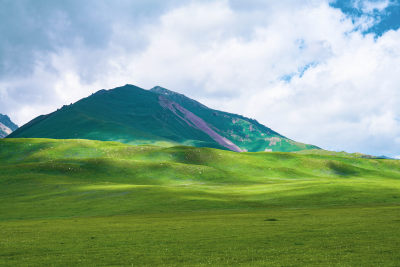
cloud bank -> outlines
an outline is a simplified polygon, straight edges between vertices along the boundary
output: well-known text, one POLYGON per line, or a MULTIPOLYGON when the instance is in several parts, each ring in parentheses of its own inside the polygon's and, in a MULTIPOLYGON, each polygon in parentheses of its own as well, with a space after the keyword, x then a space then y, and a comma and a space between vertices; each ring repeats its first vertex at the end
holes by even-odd
POLYGON ((379 17, 368 15, 372 12, 382 12, 393 3, 389 1, 357 1, 353 3, 366 14, 356 17, 347 15, 327 1, 308 0, 304 1, 165 1, 118 1, 114 3, 103 1, 69 1, 65 4, 51 4, 47 1, 16 1, 0 0, 4 17, 0 33, 10 38, 0 46, 0 113, 7 113, 20 125, 38 115, 50 112, 64 104, 68 104, 103 88, 111 88, 130 83, 146 88, 161 85, 199 100, 210 107, 246 115, 293 139, 317 145, 327 149, 394 156, 400 153, 400 30, 390 30, 379 36, 365 31, 379 23, 379 17))

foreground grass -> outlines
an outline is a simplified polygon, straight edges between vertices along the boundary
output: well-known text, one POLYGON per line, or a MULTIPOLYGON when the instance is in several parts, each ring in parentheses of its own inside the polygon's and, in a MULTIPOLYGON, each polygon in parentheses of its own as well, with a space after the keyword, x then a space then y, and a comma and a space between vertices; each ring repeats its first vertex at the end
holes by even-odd
POLYGON ((392 160, 364 159, 354 155, 328 153, 237 153, 212 149, 184 147, 129 146, 118 143, 76 140, 12 139, 0 141, 0 265, 52 266, 145 265, 257 265, 288 266, 320 265, 329 266, 398 266, 400 262, 400 162, 392 160))
POLYGON ((315 265, 320 266, 398 266, 400 259, 400 233, 398 229, 400 222, 400 211, 398 207, 378 207, 362 208, 341 208, 309 209, 290 210, 286 209, 257 211, 236 211, 133 215, 122 216, 36 220, 9 221, 0 223, 0 264, 14 266, 24 264, 31 266, 76 266, 123 265, 127 266, 182 265, 250 265, 293 266, 315 265))

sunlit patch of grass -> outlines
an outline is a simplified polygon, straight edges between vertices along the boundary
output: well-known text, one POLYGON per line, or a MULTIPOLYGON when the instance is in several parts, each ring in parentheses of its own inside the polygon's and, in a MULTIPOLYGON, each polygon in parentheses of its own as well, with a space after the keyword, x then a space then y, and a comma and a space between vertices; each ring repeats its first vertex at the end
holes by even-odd
POLYGON ((95 185, 87 185, 79 187, 78 186, 78 190, 86 191, 89 190, 124 190, 134 188, 144 188, 153 187, 153 185, 144 185, 126 184, 99 184, 95 185))

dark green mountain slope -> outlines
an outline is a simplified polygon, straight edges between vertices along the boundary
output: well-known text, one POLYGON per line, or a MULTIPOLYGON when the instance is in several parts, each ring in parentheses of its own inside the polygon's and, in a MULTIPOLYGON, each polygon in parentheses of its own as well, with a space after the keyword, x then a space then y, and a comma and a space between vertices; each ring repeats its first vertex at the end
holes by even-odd
POLYGON ((234 151, 295 151, 317 147, 295 142, 275 132, 254 120, 249 119, 242 116, 210 109, 198 102, 184 96, 160 87, 156 87, 150 90, 145 90, 132 85, 126 85, 110 90, 102 90, 69 106, 64 106, 60 109, 50 114, 40 116, 20 128, 9 136, 14 138, 25 137, 68 139, 72 138, 119 141, 124 143, 137 144, 159 144, 172 145, 177 144, 228 149, 234 151))
POLYGON ((17 125, 12 122, 10 118, 6 115, 0 114, 0 138, 6 137, 9 134, 13 131, 15 131, 18 127, 17 125))

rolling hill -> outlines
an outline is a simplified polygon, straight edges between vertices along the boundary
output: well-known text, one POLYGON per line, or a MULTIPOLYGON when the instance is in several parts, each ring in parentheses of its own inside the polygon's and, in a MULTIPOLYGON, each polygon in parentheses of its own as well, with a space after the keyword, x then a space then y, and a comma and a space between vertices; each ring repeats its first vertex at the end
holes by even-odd
POLYGON ((44 138, 67 139, 87 139, 109 141, 117 141, 130 144, 156 144, 165 146, 184 145, 225 149, 235 151, 294 151, 318 148, 314 146, 296 142, 285 137, 252 119, 238 115, 211 109, 194 100, 182 95, 158 86, 148 91, 130 84, 110 90, 102 90, 73 104, 66 106, 50 114, 37 117, 11 134, 9 138, 44 138))
POLYGON ((14 131, 18 128, 18 126, 12 122, 10 118, 6 115, 0 114, 0 138, 4 138, 5 137, 14 131))
POLYGON ((400 161, 383 159, 364 158, 360 155, 313 150, 293 153, 280 152, 236 153, 224 150, 181 146, 165 147, 149 145, 133 146, 116 142, 107 142, 87 140, 11 139, 0 139, 0 266, 11 266, 239 266, 397 266, 400 259, 399 247, 400 241, 400 161))

